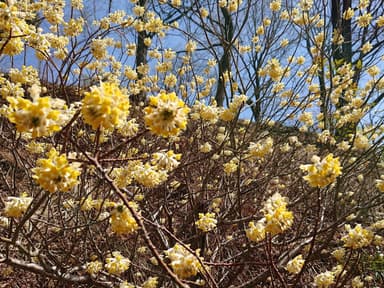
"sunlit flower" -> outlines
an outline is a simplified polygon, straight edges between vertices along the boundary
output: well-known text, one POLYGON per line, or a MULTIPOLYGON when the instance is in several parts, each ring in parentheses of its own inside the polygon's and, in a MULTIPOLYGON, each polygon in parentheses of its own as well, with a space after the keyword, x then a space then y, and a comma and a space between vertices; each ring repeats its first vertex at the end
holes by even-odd
MULTIPOLYGON (((165 251, 166 256, 170 261, 170 265, 174 273, 179 277, 183 279, 191 277, 197 275, 198 272, 202 270, 202 266, 198 259, 185 248, 176 242, 175 246, 165 251)), ((197 256, 199 256, 199 250, 196 251, 197 256)))
POLYGON ((101 82, 99 87, 93 86, 90 92, 86 92, 82 104, 82 114, 86 123, 92 126, 93 129, 104 128, 110 130, 120 125, 127 117, 129 113, 129 109, 130 105, 128 96, 120 89, 116 83, 101 82))
POLYGON ((227 174, 225 175, 230 175, 232 173, 236 172, 238 167, 238 163, 237 159, 232 159, 232 160, 228 162, 223 164, 224 172, 227 174))
POLYGON ((96 261, 87 262, 86 265, 86 269, 87 273, 92 274, 90 275, 95 275, 100 272, 103 268, 103 265, 101 261, 95 260, 96 261))
POLYGON ((275 12, 279 11, 281 8, 281 1, 279 0, 274 0, 276 1, 272 1, 270 4, 270 6, 269 6, 272 11, 275 12))
POLYGON ((185 129, 187 124, 187 117, 190 110, 181 99, 178 98, 175 93, 169 93, 161 92, 157 97, 151 96, 149 99, 149 105, 144 110, 145 114, 144 118, 146 126, 148 127, 151 132, 157 135, 165 137, 174 136, 178 135, 181 131, 185 129))
POLYGON ((198 228, 204 232, 207 232, 212 230, 216 227, 217 221, 215 218, 215 213, 209 213, 209 212, 205 214, 201 213, 199 213, 199 221, 198 219, 195 223, 197 227, 198 228))
MULTIPOLYGON (((136 221, 132 215, 128 208, 123 205, 118 206, 112 210, 110 219, 111 229, 114 233, 121 235, 122 234, 129 234, 134 232, 139 229, 139 227, 136 221)), ((130 205, 135 209, 137 208, 137 204, 130 202, 130 205)))
POLYGON ((249 240, 255 242, 259 242, 265 239, 266 234, 265 227, 265 219, 260 219, 256 224, 253 221, 248 224, 248 228, 246 230, 246 235, 249 240))
POLYGON ((340 248, 336 250, 331 253, 334 258, 339 262, 341 262, 344 258, 345 254, 345 250, 344 248, 340 248))
POLYGON ((315 283, 316 287, 322 288, 326 288, 333 284, 335 279, 335 277, 334 273, 330 271, 326 271, 326 272, 321 273, 314 277, 314 285, 315 283))
POLYGON ((152 155, 152 159, 151 164, 158 167, 158 168, 170 171, 174 170, 179 164, 179 160, 181 159, 181 154, 175 154, 173 150, 170 150, 166 152, 157 152, 152 155))
POLYGON ((381 175, 380 178, 382 179, 377 179, 375 180, 376 184, 376 188, 381 192, 384 192, 384 175, 381 175))
POLYGON ((118 251, 114 251, 113 253, 112 251, 112 257, 110 257, 106 258, 106 261, 105 268, 108 272, 109 273, 119 275, 129 269, 130 264, 130 260, 121 255, 122 254, 118 251))
MULTIPOLYGON (((64 122, 63 114, 65 114, 66 107, 63 101, 58 99, 53 99, 49 97, 39 97, 39 91, 36 91, 33 101, 19 97, 8 97, 7 99, 10 104, 9 107, 10 109, 7 115, 8 118, 11 122, 16 124, 16 129, 20 132, 30 132, 33 138, 37 137, 46 136, 61 129, 61 126, 64 122)), ((35 85, 31 87, 32 91, 33 91, 32 87, 37 87, 35 85)))
POLYGON ((293 217, 294 219, 293 213, 286 208, 287 204, 287 197, 282 197, 279 193, 275 193, 264 203, 264 207, 262 211, 263 211, 265 219, 265 231, 269 233, 273 236, 277 234, 281 233, 289 228, 293 223, 293 217))
POLYGON ((260 158, 264 158, 267 155, 273 152, 273 141, 272 137, 268 137, 265 139, 263 139, 255 143, 254 142, 250 142, 248 150, 248 153, 250 157, 260 158))
POLYGON ((370 23, 370 22, 372 19, 372 15, 369 13, 364 13, 363 15, 359 16, 356 18, 358 26, 362 28, 363 28, 367 27, 370 23))
POLYGON ((48 158, 43 159, 43 158, 37 160, 37 164, 35 168, 32 169, 33 177, 40 186, 44 189, 52 193, 59 191, 65 192, 71 190, 74 186, 78 184, 78 176, 80 175, 80 171, 78 163, 69 164, 65 154, 60 155, 53 147, 48 153, 48 158))
POLYGON ((303 255, 298 255, 293 259, 288 262, 286 266, 286 270, 290 273, 294 274, 298 274, 301 270, 305 262, 305 261, 302 256, 303 255))
POLYGON ((358 224, 352 229, 350 225, 346 224, 345 228, 348 234, 346 235, 341 239, 344 243, 344 247, 345 247, 353 249, 359 249, 370 245, 374 237, 374 235, 372 231, 362 228, 361 224, 358 224))
POLYGON ((158 284, 158 277, 150 277, 143 283, 142 287, 145 288, 156 288, 158 284))
POLYGON ((158 167, 150 165, 149 163, 144 163, 146 164, 141 164, 136 166, 135 169, 132 174, 133 178, 140 184, 148 188, 152 188, 157 186, 167 180, 168 175, 166 170, 158 169, 158 167))
POLYGON ((212 147, 209 142, 206 142, 200 146, 199 151, 203 153, 209 153, 212 149, 212 147))
POLYGON ((355 136, 355 138, 353 143, 353 147, 360 150, 364 150, 368 148, 369 148, 370 144, 368 138, 366 136, 359 133, 355 136))
POLYGON ((300 169, 308 173, 307 175, 303 177, 309 184, 309 186, 322 188, 336 181, 336 178, 341 175, 341 171, 342 167, 340 165, 338 158, 334 158, 332 154, 328 154, 321 162, 319 156, 313 156, 311 161, 315 164, 301 165, 300 169))
POLYGON ((364 287, 364 283, 361 279, 360 276, 357 276, 353 278, 351 282, 351 284, 352 288, 362 288, 364 287))
POLYGON ((18 217, 22 216, 25 211, 27 210, 33 199, 32 197, 28 197, 27 194, 23 193, 18 197, 9 196, 7 197, 7 201, 4 202, 5 206, 3 212, 3 214, 7 217, 18 217))

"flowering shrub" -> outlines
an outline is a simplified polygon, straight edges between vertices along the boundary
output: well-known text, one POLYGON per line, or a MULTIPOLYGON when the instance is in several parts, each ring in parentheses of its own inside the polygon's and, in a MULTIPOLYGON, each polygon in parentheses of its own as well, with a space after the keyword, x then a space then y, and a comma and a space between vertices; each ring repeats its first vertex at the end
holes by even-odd
POLYGON ((384 80, 381 62, 383 58, 384 7, 380 1, 344 1, 343 7, 332 7, 337 1, 325 1, 322 5, 310 0, 293 1, 289 6, 283 1, 217 1, 143 0, 94 2, 78 0, 23 1, 10 0, 0 2, 0 54, 3 66, 0 76, 0 286, 41 287, 286 287, 381 287, 380 269, 384 244, 382 205, 384 201, 383 126, 382 116, 384 80))

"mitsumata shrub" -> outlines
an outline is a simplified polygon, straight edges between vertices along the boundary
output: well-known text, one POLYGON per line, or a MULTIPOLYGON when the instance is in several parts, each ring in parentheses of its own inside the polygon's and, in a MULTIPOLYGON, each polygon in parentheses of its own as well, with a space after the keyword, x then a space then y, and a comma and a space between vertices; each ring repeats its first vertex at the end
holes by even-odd
POLYGON ((384 287, 382 261, 384 245, 384 174, 383 151, 384 129, 382 116, 384 85, 382 63, 384 59, 384 7, 380 0, 340 1, 293 1, 191 0, 72 1, 56 0, 45 1, 10 0, 0 2, 0 52, 2 67, 0 79, 0 287, 186 287, 384 287))

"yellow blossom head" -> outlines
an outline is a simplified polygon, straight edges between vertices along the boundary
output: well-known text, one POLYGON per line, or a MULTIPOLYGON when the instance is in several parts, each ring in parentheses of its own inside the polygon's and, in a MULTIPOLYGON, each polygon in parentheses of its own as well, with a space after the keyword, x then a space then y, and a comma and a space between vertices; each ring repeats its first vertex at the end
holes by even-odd
MULTIPOLYGON (((139 227, 136 221, 130 212, 128 208, 122 205, 118 206, 112 210, 110 219, 111 229, 114 233, 119 234, 129 234, 134 232, 139 229, 139 227)), ((130 206, 131 204, 134 208, 138 206, 132 202, 131 201, 130 206)))
POLYGON ((202 214, 204 213, 199 213, 199 221, 198 219, 195 223, 198 228, 204 232, 207 232, 212 230, 216 227, 217 221, 215 218, 215 213, 210 213, 202 214))
POLYGON ((168 93, 162 92, 157 96, 151 96, 149 99, 149 105, 144 109, 145 115, 144 119, 146 125, 153 134, 165 137, 174 136, 178 135, 180 131, 185 129, 187 124, 187 116, 190 110, 181 99, 178 98, 175 93, 168 93))
POLYGON ((9 106, 10 110, 7 116, 10 121, 16 124, 16 128, 18 132, 30 132, 33 138, 37 137, 46 136, 60 130, 64 120, 62 116, 66 107, 63 102, 57 99, 56 101, 49 97, 39 97, 39 95, 35 95, 35 99, 33 101, 20 97, 8 97, 9 106), (55 109, 55 106, 59 106, 59 109, 55 109))
POLYGON ((19 197, 14 197, 10 196, 8 197, 4 207, 3 214, 8 217, 20 217, 27 210, 33 199, 32 197, 27 197, 27 194, 23 194, 19 197))
POLYGON ((114 251, 113 253, 112 251, 112 256, 107 258, 106 259, 105 269, 110 273, 112 274, 119 275, 126 271, 129 268, 130 264, 130 260, 121 255, 122 254, 118 251, 114 251))
POLYGON ((344 247, 350 248, 353 249, 359 249, 370 245, 374 237, 374 233, 371 231, 367 229, 362 228, 361 224, 358 224, 352 229, 350 225, 345 225, 346 230, 348 234, 341 238, 344 243, 344 247))
POLYGON ((309 184, 309 186, 322 188, 336 181, 336 179, 341 173, 342 168, 340 165, 339 159, 333 157, 333 154, 328 154, 321 162, 319 156, 315 156, 311 159, 314 164, 304 165, 300 165, 302 170, 308 173, 307 175, 303 177, 309 184))
POLYGON ((32 169, 33 177, 40 186, 44 189, 52 193, 59 191, 66 192, 72 189, 78 182, 78 177, 80 173, 79 165, 75 163, 70 164, 67 159, 65 155, 60 155, 53 147, 48 153, 48 158, 42 158, 37 160, 37 166, 32 169))
MULTIPOLYGON (((180 278, 185 279, 197 275, 198 272, 201 271, 202 267, 198 259, 185 248, 181 245, 177 243, 175 246, 165 251, 166 255, 170 261, 170 265, 175 274, 180 278)), ((199 249, 196 252, 197 256, 199 253, 199 249)))
POLYGON ((86 92, 82 104, 82 113, 84 120, 87 124, 91 125, 93 129, 103 128, 108 130, 112 130, 123 122, 129 114, 129 109, 130 105, 128 95, 121 90, 116 83, 108 82, 101 82, 100 87, 92 86, 90 92, 86 92))

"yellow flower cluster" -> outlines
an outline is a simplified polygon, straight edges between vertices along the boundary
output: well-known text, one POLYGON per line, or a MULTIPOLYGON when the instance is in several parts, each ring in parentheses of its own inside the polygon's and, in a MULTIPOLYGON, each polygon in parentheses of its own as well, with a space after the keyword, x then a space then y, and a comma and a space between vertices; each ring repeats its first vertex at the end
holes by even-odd
POLYGON ((110 257, 106 258, 106 261, 105 268, 108 272, 112 274, 119 275, 129 269, 130 264, 130 260, 121 255, 122 254, 118 251, 114 251, 113 253, 112 251, 112 257, 110 257))
POLYGON ((303 177, 309 184, 309 186, 322 188, 336 181, 336 179, 341 173, 342 168, 340 165, 339 159, 333 157, 333 154, 328 154, 321 162, 319 156, 313 156, 311 161, 315 164, 301 165, 300 169, 308 173, 307 175, 303 177))
POLYGON ((24 95, 24 90, 22 87, 21 83, 15 83, 3 76, 5 75, 0 74, 0 97, 4 99, 6 99, 8 97, 21 97, 21 99, 24 95))
POLYGON ((266 222, 265 223, 265 231, 269 233, 273 236, 277 234, 281 233, 290 227, 293 223, 293 213, 286 208, 287 204, 287 198, 283 197, 278 193, 275 193, 272 197, 268 199, 264 205, 263 211, 266 222))
POLYGON ((249 223, 248 228, 247 230, 246 228, 246 235, 249 240, 255 242, 259 242, 265 239, 266 234, 265 231, 265 220, 263 217, 262 219, 255 223, 253 221, 249 223))
POLYGON ((101 60, 107 57, 108 54, 107 49, 109 45, 110 47, 113 43, 113 40, 109 38, 106 38, 102 39, 93 39, 91 44, 90 46, 90 50, 93 55, 97 60, 101 60))
POLYGON ((376 179, 376 187, 380 192, 384 192, 384 175, 381 175, 380 178, 382 179, 376 179))
POLYGON ((344 247, 354 249, 359 249, 370 245, 374 238, 374 234, 372 231, 362 228, 361 224, 358 224, 352 229, 350 225, 346 224, 345 228, 348 234, 343 237, 341 239, 344 243, 344 247))
POLYGON ((142 287, 145 288, 156 288, 158 284, 158 278, 156 277, 150 277, 143 283, 142 287))
POLYGON ((205 214, 203 213, 199 213, 199 221, 198 219, 195 223, 198 229, 202 230, 203 232, 207 232, 212 230, 216 227, 217 223, 217 221, 215 218, 215 213, 209 213, 209 212, 205 214))
POLYGON ((33 199, 32 197, 28 197, 27 194, 23 193, 20 197, 13 197, 11 196, 7 197, 7 201, 5 201, 5 208, 4 206, 3 214, 7 217, 20 217, 27 210, 33 199))
MULTIPOLYGON (((197 275, 198 272, 201 271, 202 267, 198 259, 185 248, 177 243, 175 246, 165 251, 166 255, 171 262, 170 265, 177 276, 183 279, 191 277, 197 275)), ((199 255, 199 250, 196 250, 196 254, 199 255)))
POLYGON ((229 175, 237 171, 238 167, 238 162, 239 162, 237 158, 233 158, 234 159, 230 159, 232 160, 228 162, 223 164, 224 171, 226 175, 229 175))
POLYGON ((8 97, 9 107, 7 115, 9 121, 15 124, 18 132, 24 133, 26 132, 31 133, 33 138, 50 135, 51 133, 59 131, 65 120, 66 107, 63 101, 59 99, 53 99, 50 97, 39 97, 40 89, 37 85, 33 85, 29 90, 33 95, 34 93, 33 101, 20 97, 8 97))
POLYGON ((103 128, 108 130, 112 130, 123 122, 129 114, 129 109, 130 105, 128 95, 121 90, 116 83, 108 82, 101 82, 99 87, 93 86, 90 92, 86 92, 82 104, 82 113, 84 120, 87 124, 91 125, 93 129, 103 128))
POLYGON ((156 166, 153 166, 148 163, 142 164, 141 162, 140 164, 136 166, 134 172, 133 170, 132 175, 135 181, 144 186, 148 188, 152 188, 157 186, 167 180, 168 176, 167 171, 165 170, 160 169, 156 166))
POLYGON ((260 68, 258 72, 259 76, 263 77, 268 75, 272 80, 276 82, 280 80, 284 73, 285 72, 283 67, 281 65, 279 60, 275 58, 271 58, 273 59, 268 60, 266 67, 260 68))
POLYGON ((271 2, 269 8, 270 6, 271 11, 276 12, 280 10, 281 8, 281 2, 280 0, 276 0, 271 2))
POLYGON ((247 96, 245 95, 239 95, 234 97, 233 101, 229 104, 229 108, 222 111, 220 115, 220 119, 227 122, 232 121, 236 116, 239 112, 239 110, 243 107, 247 100, 247 96))
POLYGON ((127 137, 132 137, 137 134, 137 133, 139 129, 139 125, 136 121, 134 118, 129 120, 124 119, 120 119, 122 120, 117 128, 118 131, 122 136, 127 137))
POLYGON ((180 154, 175 154, 173 150, 170 150, 166 152, 157 152, 152 155, 152 159, 151 164, 163 170, 170 171, 174 170, 179 164, 179 160, 180 160, 182 155, 180 154))
POLYGON ((190 110, 181 99, 178 98, 175 93, 171 93, 161 92, 157 97, 151 96, 149 99, 149 105, 144 110, 145 114, 144 118, 146 126, 148 127, 151 132, 157 135, 165 137, 174 136, 178 135, 180 131, 185 129, 187 124, 187 117, 190 110))
POLYGON ((290 273, 294 274, 298 274, 301 270, 305 262, 305 261, 302 256, 303 255, 299 255, 297 256, 288 262, 286 266, 286 270, 290 273))
POLYGON ((287 199, 283 197, 278 193, 276 193, 266 201, 262 210, 265 217, 261 219, 255 224, 253 221, 249 223, 249 226, 245 233, 250 241, 258 242, 264 239, 266 235, 266 233, 270 233, 271 237, 281 233, 290 228, 293 223, 293 213, 286 208, 287 204, 287 199))
POLYGON ((12 82, 31 86, 34 84, 40 84, 38 72, 34 67, 22 65, 22 69, 20 70, 15 68, 11 68, 9 72, 9 76, 12 82))
POLYGON ((326 271, 315 276, 314 281, 315 286, 321 288, 326 288, 333 284, 335 279, 335 277, 334 272, 328 271, 326 271))
POLYGON ((2 47, 2 53, 7 55, 12 56, 19 54, 24 50, 24 45, 23 41, 26 37, 35 27, 32 25, 27 24, 27 20, 34 18, 34 13, 25 10, 26 5, 18 5, 20 1, 2 1, 0 4, 0 47, 2 47))
POLYGON ((92 274, 90 275, 95 275, 100 272, 103 268, 103 265, 101 261, 95 260, 96 261, 87 262, 86 265, 86 269, 87 273, 92 274))
POLYGON ((248 150, 248 153, 250 157, 261 158, 261 159, 265 157, 267 155, 273 152, 273 145, 274 143, 272 137, 268 137, 268 138, 261 140, 256 143, 252 142, 250 142, 248 150))
POLYGON ((242 0, 221 0, 218 2, 220 7, 224 8, 224 7, 230 12, 235 12, 240 8, 238 7, 242 4, 242 0))
POLYGON ((211 105, 205 105, 205 104, 198 101, 197 100, 193 107, 193 109, 194 113, 190 116, 194 119, 201 119, 206 121, 210 123, 210 124, 214 124, 217 122, 219 114, 219 110, 217 106, 216 108, 216 102, 211 105))
MULTIPOLYGON (((132 215, 128 208, 123 205, 118 206, 112 210, 110 219, 111 229, 114 233, 121 235, 122 234, 129 234, 134 232, 139 229, 139 227, 136 221, 132 215)), ((130 204, 134 209, 138 208, 136 204, 130 201, 130 204)))
POLYGON ((52 193, 59 191, 65 192, 71 190, 74 186, 78 184, 78 179, 77 179, 81 172, 78 163, 69 164, 67 159, 65 155, 60 155, 53 147, 48 153, 48 158, 44 159, 38 159, 36 167, 32 169, 33 177, 40 186, 44 189, 52 193))

